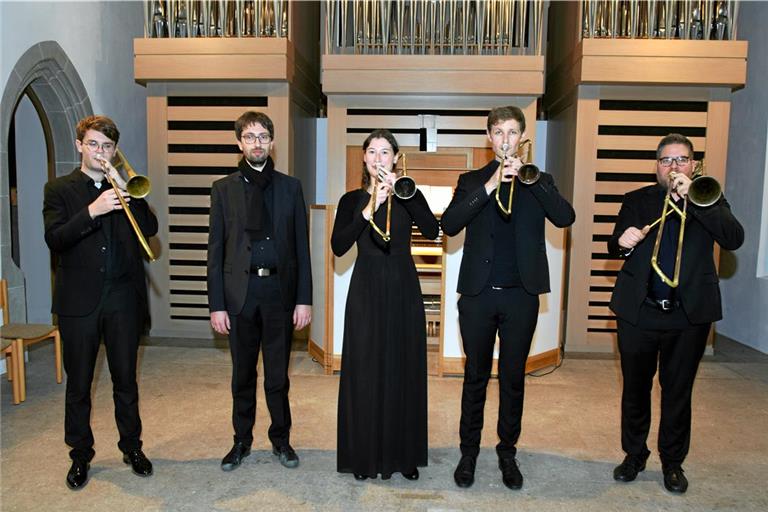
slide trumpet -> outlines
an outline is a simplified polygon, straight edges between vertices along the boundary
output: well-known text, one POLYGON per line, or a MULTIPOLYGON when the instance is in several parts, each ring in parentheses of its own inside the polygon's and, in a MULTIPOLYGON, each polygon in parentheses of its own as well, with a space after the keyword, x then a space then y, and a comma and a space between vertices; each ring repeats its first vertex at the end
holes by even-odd
MULTIPOLYGON (((113 166, 116 170, 123 169, 127 177, 126 186, 126 191, 130 197, 138 199, 143 198, 148 195, 151 189, 151 184, 149 180, 146 176, 138 175, 134 170, 121 151, 117 149, 113 166)), ((107 180, 115 191, 118 199, 139 242, 150 261, 154 261, 156 258, 141 230, 127 203, 120 192, 120 188, 110 174, 107 165, 106 159, 101 155, 97 155, 97 159, 101 165, 103 171, 107 180)))
MULTIPOLYGON (((661 215, 658 219, 643 229, 646 234, 658 224, 659 228, 656 237, 651 259, 652 268, 663 282, 673 289, 679 285, 679 277, 681 265, 687 206, 688 201, 699 207, 709 207, 716 203, 722 197, 722 188, 715 178, 704 175, 703 161, 699 161, 692 174, 692 180, 684 200, 682 208, 679 208, 671 198, 673 187, 668 186, 661 215), (681 224, 678 236, 673 276, 670 278, 661 268, 658 262, 658 258, 666 217, 672 213, 678 214, 681 224)), ((677 173, 669 172, 669 180, 673 182, 677 173)))
MULTIPOLYGON (((523 164, 518 171, 517 178, 522 184, 529 185, 536 183, 540 177, 540 169, 535 165, 531 163, 530 152, 532 142, 529 138, 520 143, 514 155, 521 159, 523 164)), ((505 206, 500 196, 500 190, 503 177, 504 163, 506 160, 509 149, 509 144, 505 142, 502 146, 503 157, 500 163, 500 167, 495 196, 498 207, 507 216, 511 215, 514 190, 516 181, 514 177, 510 183, 510 191, 507 205, 505 206)))

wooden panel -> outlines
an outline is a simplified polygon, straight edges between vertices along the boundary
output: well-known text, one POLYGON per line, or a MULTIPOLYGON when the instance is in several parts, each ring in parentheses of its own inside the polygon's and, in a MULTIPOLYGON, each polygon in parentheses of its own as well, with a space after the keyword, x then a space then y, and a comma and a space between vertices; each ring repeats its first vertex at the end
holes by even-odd
POLYGON ((622 195, 626 193, 651 184, 646 182, 596 182, 595 187, 595 194, 618 194, 622 195))
POLYGON ((212 183, 217 180, 222 178, 224 176, 218 175, 170 175, 168 178, 168 183, 170 187, 202 187, 206 188, 211 187, 212 183))
POLYGON ((595 320, 589 319, 587 323, 589 329, 616 329, 616 320, 595 320))
MULTIPOLYGON (((170 130, 168 133, 168 143, 173 144, 217 144, 228 145, 237 144, 237 140, 234 131, 234 121, 232 130, 223 131, 189 130, 170 130)), ((241 109, 241 114, 246 109, 241 109)))
POLYGON ((746 82, 746 60, 711 58, 659 57, 585 56, 581 63, 580 82, 585 83, 620 83, 664 85, 675 85, 690 84, 695 85, 740 87, 746 82), (673 75, 669 70, 675 70, 673 75), (711 72, 716 69, 716 73, 711 72))
POLYGON ((681 112, 675 113, 674 119, 670 119, 670 112, 648 111, 642 111, 634 110, 630 111, 612 110, 600 111, 598 122, 601 125, 634 126, 662 126, 673 123, 679 127, 697 127, 704 126, 706 122, 707 116, 707 112, 681 112))
POLYGON ((207 166, 230 167, 237 167, 241 154, 213 153, 168 153, 167 160, 169 166, 207 166))
MULTIPOLYGON (((544 56, 501 56, 485 55, 481 57, 475 56, 459 56, 441 55, 438 59, 431 55, 323 55, 323 72, 342 70, 350 71, 370 70, 409 70, 413 71, 434 70, 497 71, 510 73, 517 72, 544 72, 544 56)), ((368 91, 373 90, 369 87, 368 91)))
POLYGON ((232 123, 232 134, 234 138, 234 122, 245 110, 255 110, 264 112, 271 116, 269 108, 262 106, 238 106, 234 107, 220 106, 211 107, 201 106, 190 107, 186 106, 170 106, 168 109, 168 121, 226 121, 232 123))
MULTIPOLYGON (((172 194, 168 196, 168 205, 171 207, 210 207, 210 195, 182 195, 172 194)), ((219 179, 224 176, 218 176, 219 179)))
POLYGON ((208 239, 208 233, 197 233, 175 232, 170 232, 168 236, 169 243, 207 243, 208 239))
MULTIPOLYGON (((580 51, 586 56, 620 56, 669 57, 682 56, 701 58, 746 59, 748 46, 747 41, 681 40, 625 39, 582 39, 580 51)), ((701 71, 709 73, 712 69, 705 69, 701 71)))
POLYGON ((490 71, 483 75, 483 80, 478 80, 476 72, 470 71, 409 71, 396 69, 382 70, 324 70, 322 79, 323 91, 327 94, 363 94, 371 92, 371 84, 376 84, 376 90, 380 94, 491 94, 526 95, 539 95, 543 93, 543 72, 521 72, 515 75, 515 80, 509 80, 509 71, 490 71))
POLYGON ((193 54, 210 55, 233 54, 288 54, 291 50, 289 40, 285 38, 166 38, 162 39, 156 38, 135 38, 134 43, 134 54, 139 55, 186 55, 193 54))
MULTIPOLYGON (((612 135, 598 135, 598 149, 605 149, 638 150, 655 151, 661 137, 656 135, 652 136, 634 136, 612 135)), ((705 139, 702 137, 689 137, 697 151, 705 151, 705 139)))
MULTIPOLYGON (((143 83, 152 80, 160 81, 183 80, 261 80, 292 81, 292 70, 289 66, 289 62, 286 55, 189 55, 181 54, 170 57, 166 55, 137 55, 134 60, 134 76, 136 81, 143 83)), ((191 38, 183 41, 195 41, 191 38)))
MULTIPOLYGON (((595 172, 630 173, 646 173, 655 174, 656 171, 655 160, 636 160, 614 159, 598 159, 595 163, 595 172)), ((653 147, 654 151, 656 146, 653 147)))

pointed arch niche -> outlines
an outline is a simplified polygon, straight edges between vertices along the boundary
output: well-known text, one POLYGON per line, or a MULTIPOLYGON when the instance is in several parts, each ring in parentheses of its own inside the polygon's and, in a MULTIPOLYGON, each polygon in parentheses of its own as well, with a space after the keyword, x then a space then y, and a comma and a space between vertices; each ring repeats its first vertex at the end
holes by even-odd
POLYGON ((11 258, 11 232, 9 174, 10 170, 9 155, 9 136, 16 109, 21 98, 26 95, 31 99, 41 120, 46 140, 48 159, 48 169, 40 172, 48 172, 48 178, 64 174, 79 164, 79 157, 74 146, 75 126, 78 120, 92 113, 91 103, 83 83, 69 58, 59 44, 54 41, 43 41, 29 48, 19 59, 11 71, 0 102, 0 198, 0 266, 3 278, 8 279, 10 311, 11 317, 18 321, 26 321, 25 294, 23 274, 11 258))

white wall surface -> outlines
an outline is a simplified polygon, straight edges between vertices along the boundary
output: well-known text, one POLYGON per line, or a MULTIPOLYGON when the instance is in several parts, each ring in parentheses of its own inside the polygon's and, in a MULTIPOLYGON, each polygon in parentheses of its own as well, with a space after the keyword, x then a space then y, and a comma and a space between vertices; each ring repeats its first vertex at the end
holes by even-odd
POLYGON ((143 36, 143 3, 138 1, 120 2, 104 1, 75 2, 39 1, 12 2, 0 1, 0 83, 4 89, 10 73, 22 54, 39 42, 52 40, 58 42, 71 60, 89 95, 94 113, 107 115, 116 122, 121 132, 120 147, 140 174, 146 168, 146 89, 133 81, 133 38, 143 36))
POLYGON ((733 253, 724 253, 721 259, 721 285, 724 319, 715 326, 719 333, 768 354, 768 278, 764 275, 766 253, 759 254, 759 246, 768 244, 768 227, 763 224, 768 221, 765 211, 768 206, 766 148, 768 144, 768 95, 765 90, 765 84, 768 80, 768 34, 765 24, 768 19, 768 2, 742 2, 740 7, 738 37, 749 40, 747 80, 745 88, 732 94, 732 103, 725 194, 734 213, 745 228, 745 241, 742 247, 733 253))

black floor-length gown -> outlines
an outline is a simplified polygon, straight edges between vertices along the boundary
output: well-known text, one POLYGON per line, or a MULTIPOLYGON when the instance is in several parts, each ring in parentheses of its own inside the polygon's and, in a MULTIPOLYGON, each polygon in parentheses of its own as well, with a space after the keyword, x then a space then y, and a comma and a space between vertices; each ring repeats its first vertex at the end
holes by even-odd
MULTIPOLYGON (((361 214, 371 197, 361 189, 346 193, 339 202, 331 241, 334 254, 343 255, 357 242, 358 253, 352 276, 346 304, 338 410, 337 467, 338 472, 387 477, 395 472, 408 473, 427 464, 427 388, 425 311, 417 272, 410 252, 411 228, 414 221, 425 238, 434 239, 438 234, 438 224, 420 190, 411 200, 392 199, 391 240, 386 244, 361 214)), ((383 231, 386 223, 386 202, 379 207, 374 218, 383 231)))

